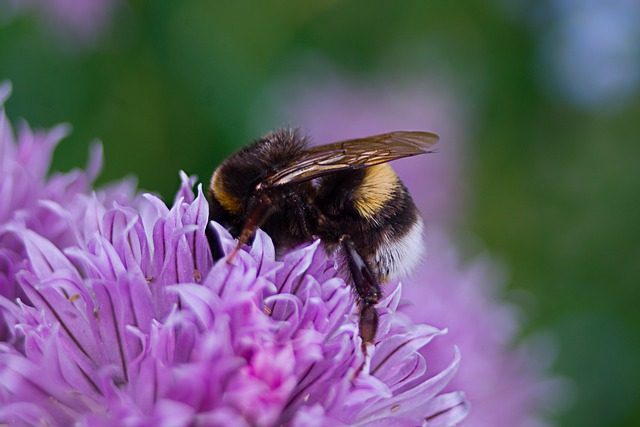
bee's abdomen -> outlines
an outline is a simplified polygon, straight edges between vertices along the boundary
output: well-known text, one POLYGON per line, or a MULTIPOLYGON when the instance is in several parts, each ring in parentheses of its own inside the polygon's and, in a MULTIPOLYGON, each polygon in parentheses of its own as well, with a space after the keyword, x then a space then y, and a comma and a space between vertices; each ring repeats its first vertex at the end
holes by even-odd
MULTIPOLYGON (((406 275, 418 264, 424 253, 423 236, 423 222, 409 193, 388 163, 367 168, 333 175, 321 182, 319 205, 327 215, 330 225, 338 230, 333 236, 348 235, 364 258, 369 262, 382 283, 391 277, 406 275)), ((327 230, 322 233, 323 240, 331 235, 327 230)), ((329 238, 329 248, 336 245, 329 238)))
POLYGON ((423 235, 423 220, 418 216, 416 222, 408 228, 406 233, 402 235, 397 235, 386 239, 387 241, 382 243, 373 256, 373 266, 382 282, 386 282, 390 278, 408 275, 415 269, 424 256, 425 251, 423 235))
POLYGON ((390 278, 407 275, 416 267, 424 255, 423 226, 423 221, 411 196, 406 188, 398 178, 392 194, 389 200, 372 215, 367 217, 363 216, 360 227, 355 238, 357 244, 361 245, 362 251, 366 254, 381 282, 385 282, 390 278))

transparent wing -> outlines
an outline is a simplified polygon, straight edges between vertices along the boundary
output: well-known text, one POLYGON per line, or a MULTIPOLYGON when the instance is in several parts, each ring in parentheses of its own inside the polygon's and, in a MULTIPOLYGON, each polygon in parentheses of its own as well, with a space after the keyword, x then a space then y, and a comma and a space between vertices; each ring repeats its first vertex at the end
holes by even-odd
POLYGON ((295 183, 317 178, 340 170, 355 169, 372 166, 402 158, 428 153, 430 148, 437 143, 439 137, 432 133, 426 132, 398 131, 362 138, 348 140, 310 148, 305 151, 302 158, 284 167, 263 181, 263 186, 277 186, 295 183))

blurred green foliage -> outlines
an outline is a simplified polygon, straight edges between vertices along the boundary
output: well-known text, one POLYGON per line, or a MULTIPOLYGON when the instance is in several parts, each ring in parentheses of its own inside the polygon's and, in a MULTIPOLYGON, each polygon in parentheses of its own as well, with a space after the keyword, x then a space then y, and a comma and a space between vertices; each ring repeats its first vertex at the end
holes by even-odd
POLYGON ((0 78, 12 80, 15 89, 7 110, 13 121, 23 116, 35 127, 48 127, 67 120, 75 129, 56 151, 54 168, 64 170, 85 164, 90 139, 100 138, 105 144, 106 164, 101 183, 134 173, 142 186, 170 198, 178 185, 178 169, 197 174, 205 183, 215 166, 238 146, 257 136, 248 119, 250 111, 271 81, 287 74, 289 64, 306 52, 315 52, 355 74, 366 76, 382 64, 397 61, 397 66, 413 70, 429 70, 449 75, 472 112, 475 133, 471 138, 471 191, 470 226, 491 252, 504 258, 511 269, 510 289, 524 289, 534 295, 535 305, 527 308, 529 330, 551 330, 560 342, 554 372, 572 379, 576 400, 554 420, 562 426, 640 426, 640 309, 640 178, 638 137, 640 110, 638 98, 617 111, 580 110, 553 93, 541 91, 536 42, 537 31, 527 23, 535 5, 517 1, 518 13, 492 2, 409 1, 400 3, 328 0, 312 2, 192 1, 134 1, 121 5, 111 29, 95 50, 72 50, 59 45, 31 14, 20 16, 0 27, 0 78))

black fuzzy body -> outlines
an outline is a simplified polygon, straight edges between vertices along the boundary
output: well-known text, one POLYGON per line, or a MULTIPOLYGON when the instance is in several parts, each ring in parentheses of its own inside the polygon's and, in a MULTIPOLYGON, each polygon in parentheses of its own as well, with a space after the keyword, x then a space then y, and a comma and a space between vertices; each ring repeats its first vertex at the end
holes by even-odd
POLYGON ((376 209, 375 216, 361 214, 355 204, 355 198, 367 175, 367 168, 355 168, 329 174, 318 179, 277 186, 263 186, 264 180, 286 165, 294 164, 304 158, 308 140, 293 130, 279 130, 260 139, 231 156, 221 164, 214 175, 210 189, 210 218, 222 224, 236 237, 241 234, 260 197, 270 200, 271 208, 270 213, 259 226, 270 235, 279 253, 320 237, 328 253, 332 253, 339 247, 342 237, 347 235, 355 247, 374 271, 379 281, 384 282, 392 271, 394 263, 402 263, 401 259, 388 259, 391 255, 385 250, 408 234, 419 220, 418 211, 407 189, 393 173, 394 181, 389 183, 389 201, 376 209), (221 194, 241 207, 232 212, 220 202, 221 194))

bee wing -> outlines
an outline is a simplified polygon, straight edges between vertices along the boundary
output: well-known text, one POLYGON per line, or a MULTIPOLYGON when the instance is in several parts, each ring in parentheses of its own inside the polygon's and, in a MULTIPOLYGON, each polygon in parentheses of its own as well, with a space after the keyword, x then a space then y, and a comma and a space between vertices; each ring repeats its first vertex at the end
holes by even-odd
POLYGON ((439 137, 433 133, 425 132, 399 131, 361 138, 343 141, 310 148, 305 151, 302 158, 284 167, 265 179, 264 184, 268 186, 275 186, 296 183, 317 178, 337 171, 367 167, 406 157, 427 153, 430 148, 437 143, 439 137))

